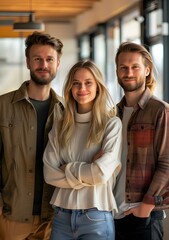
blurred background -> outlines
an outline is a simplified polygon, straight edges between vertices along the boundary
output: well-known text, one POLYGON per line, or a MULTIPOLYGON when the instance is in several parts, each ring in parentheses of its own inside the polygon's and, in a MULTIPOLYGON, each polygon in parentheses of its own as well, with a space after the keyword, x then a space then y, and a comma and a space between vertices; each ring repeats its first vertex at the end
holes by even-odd
MULTIPOLYGON (((157 81, 157 87, 155 93, 156 96, 169 102, 169 16, 169 0, 84 0, 9 0, 0 2, 0 94, 13 90, 19 87, 22 82, 29 79, 29 72, 26 67, 25 56, 25 37, 34 31, 39 27, 39 31, 43 31, 61 39, 64 45, 60 68, 56 78, 53 82, 53 87, 58 94, 62 95, 62 88, 68 71, 75 62, 80 59, 90 59, 94 60, 101 70, 104 75, 106 84, 116 104, 123 94, 117 83, 115 64, 114 60, 118 46, 122 42, 127 41, 131 41, 143 44, 152 54, 155 65, 154 71, 157 81)), ((166 217, 165 224, 165 240, 169 240, 169 229, 166 228, 169 221, 166 217)))

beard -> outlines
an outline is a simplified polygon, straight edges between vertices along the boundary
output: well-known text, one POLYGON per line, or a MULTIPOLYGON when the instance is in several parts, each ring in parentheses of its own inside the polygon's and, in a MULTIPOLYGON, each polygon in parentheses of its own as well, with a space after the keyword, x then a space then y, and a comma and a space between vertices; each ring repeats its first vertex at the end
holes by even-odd
POLYGON ((37 84, 35 85, 47 85, 52 82, 53 79, 55 78, 56 74, 51 74, 48 70, 41 69, 37 69, 37 70, 33 72, 33 71, 30 70, 30 75, 33 82, 37 84), (36 71, 42 71, 44 70, 45 72, 48 71, 49 75, 49 77, 47 78, 40 78, 36 75, 36 71))
POLYGON ((131 78, 131 79, 132 80, 136 81, 131 84, 127 84, 129 83, 125 82, 126 79, 130 80, 130 79, 130 78, 124 78, 122 79, 118 78, 118 82, 121 87, 123 88, 124 92, 132 92, 137 90, 143 87, 144 84, 145 86, 145 81, 143 78, 142 80, 138 82, 136 78, 131 78))

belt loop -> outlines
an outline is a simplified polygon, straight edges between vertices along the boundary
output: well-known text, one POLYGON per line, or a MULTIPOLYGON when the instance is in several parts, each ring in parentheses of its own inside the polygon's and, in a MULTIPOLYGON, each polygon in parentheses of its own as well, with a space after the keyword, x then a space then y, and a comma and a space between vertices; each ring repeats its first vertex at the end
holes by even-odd
POLYGON ((83 214, 91 211, 96 211, 98 209, 96 208, 92 208, 88 209, 83 209, 81 210, 83 214))

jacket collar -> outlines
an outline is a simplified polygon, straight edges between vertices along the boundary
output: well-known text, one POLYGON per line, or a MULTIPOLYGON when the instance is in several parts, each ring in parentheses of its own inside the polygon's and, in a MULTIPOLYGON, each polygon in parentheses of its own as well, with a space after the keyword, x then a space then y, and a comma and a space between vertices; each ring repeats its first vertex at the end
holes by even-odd
POLYGON ((29 81, 25 81, 24 84, 23 82, 19 89, 16 90, 13 98, 12 103, 15 103, 24 99, 28 100, 29 98, 27 90, 27 86, 29 83, 29 81))
MULTIPOLYGON (((21 101, 25 99, 25 100, 29 101, 28 91, 27 90, 27 86, 28 86, 30 81, 29 80, 24 82, 23 82, 19 89, 17 90, 16 91, 13 98, 12 103, 15 103, 21 101)), ((55 91, 51 88, 50 90, 51 98, 54 103, 62 102, 63 105, 63 101, 61 97, 55 93, 55 91)))

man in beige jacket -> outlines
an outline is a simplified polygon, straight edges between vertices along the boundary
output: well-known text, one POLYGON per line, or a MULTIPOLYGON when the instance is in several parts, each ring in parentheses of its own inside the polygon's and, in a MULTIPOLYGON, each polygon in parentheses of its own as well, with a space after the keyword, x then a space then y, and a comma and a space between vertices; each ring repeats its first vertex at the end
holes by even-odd
POLYGON ((53 190, 50 185, 45 184, 43 177, 43 165, 42 158, 45 145, 46 147, 48 133, 52 127, 54 119, 58 114, 62 114, 63 109, 62 100, 51 88, 51 82, 55 77, 60 64, 60 58, 62 54, 62 49, 63 45, 60 40, 43 33, 35 32, 26 39, 26 55, 27 67, 30 71, 30 80, 23 83, 18 90, 0 96, 0 240, 10 240, 41 239, 45 240, 49 239, 50 222, 53 211, 49 203, 53 190))

